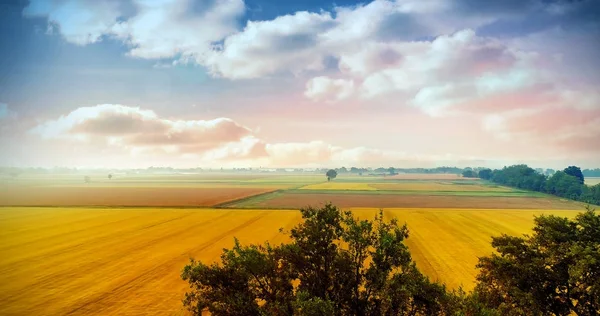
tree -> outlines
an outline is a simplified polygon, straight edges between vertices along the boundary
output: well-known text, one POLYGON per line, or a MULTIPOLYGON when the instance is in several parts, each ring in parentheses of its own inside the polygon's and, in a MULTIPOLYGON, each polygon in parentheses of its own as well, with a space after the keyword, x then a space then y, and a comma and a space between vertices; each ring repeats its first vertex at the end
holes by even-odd
POLYGON ((91 178, 88 176, 84 176, 84 182, 86 183, 90 183, 91 182, 91 178))
POLYGON ((564 173, 569 174, 567 175, 573 176, 579 179, 580 184, 584 184, 584 176, 580 168, 575 166, 570 166, 565 169, 564 168, 564 173))
POLYGON ((336 171, 332 169, 328 170, 326 174, 328 182, 329 181, 331 181, 331 180, 336 178, 337 176, 337 171, 336 171))
POLYGON ((491 169, 483 169, 479 171, 479 178, 486 180, 490 180, 492 177, 493 173, 491 169))
POLYGON ((108 179, 111 180, 113 176, 112 174, 108 174, 108 179))
POLYGON ((396 174, 395 169, 396 168, 390 167, 388 169, 389 174, 392 175, 396 174))
POLYGON ((215 315, 453 315, 458 301, 441 285, 431 282, 417 270, 404 241, 409 235, 406 225, 400 227, 396 221, 383 221, 383 211, 372 221, 355 219, 349 211, 343 212, 330 204, 320 208, 306 208, 301 210, 303 221, 289 231, 290 243, 274 246, 268 244, 243 246, 236 240, 233 249, 225 249, 221 257, 221 263, 206 264, 192 260, 183 270, 182 278, 190 284, 190 291, 185 295, 184 304, 195 316, 207 312, 215 315))
POLYGON ((579 214, 574 220, 553 216, 536 217, 532 236, 516 237, 505 235, 493 238, 492 245, 498 253, 480 259, 478 266, 481 270, 477 278, 478 282, 475 291, 484 305, 498 310, 504 315, 598 315, 600 311, 600 216, 588 207, 587 212, 579 214))
POLYGON ((579 179, 573 176, 569 175, 564 172, 558 171, 553 176, 548 179, 545 186, 548 193, 567 198, 577 200, 579 199, 583 192, 584 185, 579 182, 579 179))
POLYGON ((477 178, 478 176, 478 175, 475 171, 471 170, 465 170, 464 172, 463 170, 462 176, 466 178, 477 178))

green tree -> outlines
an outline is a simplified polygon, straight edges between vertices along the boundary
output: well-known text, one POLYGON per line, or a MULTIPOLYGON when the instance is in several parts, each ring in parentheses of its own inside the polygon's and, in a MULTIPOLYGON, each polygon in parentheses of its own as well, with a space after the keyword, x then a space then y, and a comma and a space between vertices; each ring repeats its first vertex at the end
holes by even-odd
POLYGON ((498 309, 503 315, 598 315, 600 311, 600 217, 588 208, 587 212, 579 214, 574 220, 553 216, 536 217, 532 236, 516 237, 504 235, 493 238, 492 245, 498 253, 480 259, 478 266, 481 270, 477 278, 478 282, 475 291, 479 301, 488 307, 498 309))
POLYGON ((466 170, 462 172, 462 176, 466 178, 477 178, 478 176, 478 175, 475 171, 471 170, 466 170))
POLYGON ((333 179, 335 179, 337 176, 337 171, 332 169, 331 169, 326 172, 327 180, 330 181, 333 179))
POLYGON ((562 197, 571 199, 578 200, 582 194, 584 185, 580 183, 579 179, 573 176, 569 175, 564 172, 558 171, 553 176, 549 178, 545 185, 546 192, 562 197))
POLYGON ((396 172, 395 168, 391 167, 388 168, 388 172, 390 175, 394 175, 396 172))
POLYGON ((584 184, 584 176, 580 168, 575 166, 570 166, 564 169, 564 173, 565 173, 571 176, 575 177, 579 179, 580 184, 584 184))
POLYGON ((291 243, 275 246, 267 244, 243 246, 237 241, 232 249, 225 249, 221 257, 221 262, 209 265, 193 261, 183 269, 182 278, 190 284, 190 291, 185 295, 184 304, 196 316, 208 311, 214 315, 453 315, 463 300, 447 292, 444 286, 431 282, 418 271, 404 242, 408 235, 407 225, 399 226, 396 220, 384 221, 382 211, 373 221, 356 219, 348 212, 343 212, 330 204, 320 208, 306 208, 301 210, 303 221, 289 232, 291 243))
POLYGON ((491 179, 493 174, 491 169, 483 169, 479 171, 479 178, 486 180, 490 180, 491 179))

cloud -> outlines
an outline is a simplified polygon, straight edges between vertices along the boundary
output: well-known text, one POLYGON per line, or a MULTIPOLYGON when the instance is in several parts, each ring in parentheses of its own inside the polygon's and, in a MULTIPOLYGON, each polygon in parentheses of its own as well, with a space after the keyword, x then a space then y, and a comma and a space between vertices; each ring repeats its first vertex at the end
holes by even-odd
POLYGON ((200 61, 215 75, 233 79, 243 79, 256 78, 282 71, 300 72, 306 70, 323 70, 323 59, 327 54, 320 46, 322 40, 320 34, 333 27, 334 21, 329 13, 320 13, 298 12, 292 15, 281 16, 269 21, 248 22, 244 30, 226 38, 221 49, 215 51, 207 58, 200 61))
POLYGON ((28 17, 47 17, 49 25, 48 30, 52 30, 54 25, 58 26, 61 34, 67 41, 79 45, 84 45, 94 43, 100 41, 104 35, 109 34, 123 12, 123 1, 115 0, 105 0, 101 1, 91 0, 31 0, 28 5, 23 9, 23 14, 28 17))
POLYGON ((314 101, 327 101, 332 102, 339 101, 350 98, 354 91, 354 83, 352 80, 336 79, 332 79, 325 76, 315 77, 308 81, 306 85, 305 96, 314 101))
POLYGON ((79 45, 91 44, 100 41, 105 37, 118 39, 130 47, 128 55, 139 58, 154 59, 176 58, 186 60, 201 59, 210 52, 215 44, 239 29, 237 20, 245 11, 243 0, 223 0, 203 2, 198 4, 191 0, 162 0, 158 1, 138 0, 125 1, 113 0, 32 0, 23 11, 25 17, 47 17, 49 27, 56 26, 66 41, 79 45))
POLYGON ((111 29, 109 33, 128 44, 131 48, 128 54, 134 57, 149 59, 177 58, 186 59, 202 59, 212 50, 215 43, 236 31, 238 25, 237 20, 244 12, 244 4, 242 0, 231 0, 209 1, 202 7, 194 7, 191 0, 146 1, 134 0, 137 13, 125 21, 115 24, 111 29))
POLYGON ((563 150, 568 150, 571 154, 588 153, 600 154, 600 96, 597 92, 579 93, 587 96, 578 98, 591 103, 575 103, 585 105, 581 107, 575 107, 570 103, 574 101, 573 95, 565 92, 552 103, 546 103, 542 106, 518 109, 487 115, 483 123, 484 129, 490 132, 498 138, 505 141, 535 144, 542 144, 563 150))
POLYGON ((54 139, 73 140, 90 143, 96 143, 102 146, 117 146, 136 152, 140 152, 159 149, 165 152, 203 154, 235 143, 248 142, 247 137, 253 136, 251 130, 228 118, 218 118, 211 120, 175 120, 160 118, 152 110, 144 110, 137 107, 109 104, 90 107, 81 107, 55 120, 45 122, 33 128, 32 133, 47 139, 54 139))

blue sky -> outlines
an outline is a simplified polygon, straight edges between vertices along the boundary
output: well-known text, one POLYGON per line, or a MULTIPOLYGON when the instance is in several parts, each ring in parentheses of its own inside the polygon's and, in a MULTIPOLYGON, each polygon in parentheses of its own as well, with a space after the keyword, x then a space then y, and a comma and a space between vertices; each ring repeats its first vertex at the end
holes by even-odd
POLYGON ((600 48, 600 1, 532 0, 519 1, 429 0, 319 1, 193 0, 35 0, 3 2, 0 13, 0 101, 4 106, 0 141, 8 153, 2 155, 1 165, 35 165, 114 166, 149 165, 214 166, 253 165, 316 166, 346 164, 377 166, 390 164, 424 166, 455 164, 495 166, 518 161, 557 167, 572 162, 593 167, 600 159, 600 106, 599 102, 600 66, 596 55, 600 48), (141 141, 143 135, 165 140, 155 142, 141 141), (65 151, 72 152, 68 160, 63 159, 65 151), (91 131, 86 126, 105 126, 91 131), (145 123, 158 129, 146 130, 145 123))

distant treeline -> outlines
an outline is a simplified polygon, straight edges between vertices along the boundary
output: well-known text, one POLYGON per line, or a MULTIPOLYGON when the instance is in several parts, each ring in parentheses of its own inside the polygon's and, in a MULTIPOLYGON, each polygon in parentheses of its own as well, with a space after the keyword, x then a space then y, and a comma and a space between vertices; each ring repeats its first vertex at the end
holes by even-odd
POLYGON ((584 174, 579 167, 571 166, 550 176, 545 175, 526 165, 513 165, 499 170, 483 169, 479 171, 479 177, 499 184, 516 188, 546 193, 587 203, 600 205, 600 184, 589 186, 584 184, 584 174))
POLYGON ((595 168, 597 169, 584 169, 582 172, 585 177, 600 177, 600 168, 595 168))
MULTIPOLYGON (((21 174, 69 174, 92 173, 123 173, 140 174, 185 173, 224 172, 244 173, 253 172, 271 172, 284 173, 288 172, 297 173, 326 173, 330 168, 227 168, 183 168, 161 167, 153 167, 134 169, 115 169, 101 168, 97 169, 56 167, 57 168, 30 168, 0 167, 0 174, 12 175, 15 176, 21 174)), ((340 174, 348 173, 357 174, 386 174, 409 173, 417 173, 434 174, 438 173, 459 174, 466 170, 473 170, 470 168, 447 167, 427 168, 396 168, 392 167, 382 168, 364 168, 352 167, 350 168, 342 167, 333 169, 340 174)))

